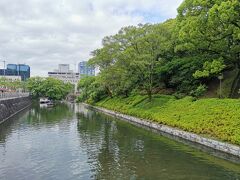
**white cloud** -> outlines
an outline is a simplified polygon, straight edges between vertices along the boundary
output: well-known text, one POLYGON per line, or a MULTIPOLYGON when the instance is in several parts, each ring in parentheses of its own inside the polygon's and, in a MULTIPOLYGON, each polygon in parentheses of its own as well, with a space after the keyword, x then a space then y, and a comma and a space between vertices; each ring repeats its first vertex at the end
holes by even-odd
POLYGON ((83 60, 87 60, 90 56, 91 51, 101 46, 101 41, 104 36, 114 34, 123 26, 132 25, 136 25, 140 23, 160 21, 165 20, 176 16, 176 9, 183 0, 127 0, 129 1, 121 0, 44 0, 0 0, 0 60, 3 59, 7 60, 7 63, 25 63, 30 65, 32 70, 32 75, 42 75, 46 76, 48 71, 55 69, 58 63, 68 63, 73 64, 83 60))

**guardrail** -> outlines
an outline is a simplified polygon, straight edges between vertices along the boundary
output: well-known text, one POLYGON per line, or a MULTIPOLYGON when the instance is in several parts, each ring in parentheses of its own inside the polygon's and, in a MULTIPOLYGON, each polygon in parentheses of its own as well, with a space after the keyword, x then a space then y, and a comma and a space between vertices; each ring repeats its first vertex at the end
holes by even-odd
POLYGON ((4 99, 17 98, 22 97, 26 97, 30 96, 30 93, 26 92, 25 93, 15 92, 0 92, 0 100, 4 99))

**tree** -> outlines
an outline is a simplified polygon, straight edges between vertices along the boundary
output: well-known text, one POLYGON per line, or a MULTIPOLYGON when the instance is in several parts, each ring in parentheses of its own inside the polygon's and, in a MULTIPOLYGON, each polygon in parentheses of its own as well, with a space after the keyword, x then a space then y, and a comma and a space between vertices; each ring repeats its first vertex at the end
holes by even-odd
POLYGON ((72 84, 68 83, 64 83, 63 81, 48 77, 50 78, 32 77, 34 78, 30 78, 27 82, 27 87, 33 96, 37 98, 40 97, 47 97, 53 100, 61 100, 65 98, 73 89, 74 88, 72 84))
POLYGON ((33 78, 29 78, 27 82, 27 86, 26 84, 28 90, 30 91, 33 97, 39 97, 44 96, 44 91, 42 86, 43 84, 44 79, 40 77, 31 77, 33 78))
POLYGON ((221 59, 217 59, 219 60, 213 60, 212 62, 206 61, 203 66, 203 70, 198 70, 193 74, 194 78, 198 79, 201 78, 206 78, 218 76, 224 69, 226 67, 223 63, 223 60, 221 59))
POLYGON ((175 33, 177 38, 177 43, 174 51, 184 57, 197 57, 202 59, 202 64, 194 75, 195 77, 202 78, 198 80, 205 81, 209 77, 217 76, 216 75, 223 70, 227 70, 237 68, 239 72, 235 79, 231 89, 231 94, 234 94, 234 91, 238 89, 233 87, 238 87, 237 83, 239 82, 240 78, 240 5, 239 0, 213 0, 209 1, 203 0, 185 0, 178 9, 178 13, 175 33), (207 70, 204 70, 203 66, 209 66, 213 62, 212 66, 218 66, 219 59, 221 59, 221 66, 225 66, 216 73, 211 73, 207 70))
POLYGON ((105 97, 107 93, 106 93, 105 89, 106 90, 100 83, 99 84, 98 77, 92 76, 86 76, 80 80, 78 84, 78 88, 80 91, 80 96, 78 97, 78 101, 82 102, 87 101, 89 103, 93 103, 98 101, 102 99, 101 98, 105 97))
POLYGON ((206 59, 216 59, 220 58, 224 59, 224 63, 229 66, 233 65, 239 68, 240 62, 240 5, 239 0, 223 0, 225 1, 215 0, 208 1, 202 0, 185 0, 178 9, 177 25, 178 43, 175 49, 177 51, 184 52, 193 55, 205 54, 206 59))
POLYGON ((5 78, 6 77, 2 77, 1 79, 0 77, 0 87, 5 87, 5 88, 13 90, 22 89, 24 90, 25 88, 25 82, 18 80, 13 80, 15 81, 5 78))
POLYGON ((122 28, 117 35, 104 38, 103 43, 103 48, 93 52, 93 57, 89 62, 93 64, 99 66, 101 71, 100 75, 102 82, 106 88, 109 96, 122 94, 126 96, 134 89, 142 90, 146 92, 151 100, 153 90, 157 83, 158 77, 157 67, 163 58, 168 59, 171 55, 170 51, 173 52, 173 46, 170 41, 171 34, 169 28, 174 21, 172 20, 164 24, 150 25, 149 24, 143 25, 139 25, 138 27, 132 26, 122 28))
MULTIPOLYGON (((152 100, 152 94, 162 88, 170 89, 175 92, 187 95, 195 94, 200 95, 208 88, 203 86, 210 81, 220 73, 234 68, 238 68, 239 72, 234 84, 239 84, 240 78, 240 33, 239 29, 240 25, 240 5, 239 0, 213 0, 209 1, 203 0, 185 0, 178 9, 178 15, 176 19, 167 20, 166 22, 153 25, 149 24, 134 26, 123 27, 117 34, 103 38, 102 47, 92 52, 93 57, 89 60, 90 64, 100 67, 100 73, 97 81, 105 90, 109 97, 118 96, 128 96, 136 90, 149 95, 149 100, 152 100)), ((232 89, 239 89, 239 85, 235 85, 232 89)))

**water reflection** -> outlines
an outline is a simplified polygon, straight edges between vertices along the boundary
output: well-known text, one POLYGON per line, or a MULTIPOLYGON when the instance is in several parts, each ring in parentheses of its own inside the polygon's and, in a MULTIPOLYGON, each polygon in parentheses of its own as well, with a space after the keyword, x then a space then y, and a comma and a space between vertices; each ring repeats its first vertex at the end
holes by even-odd
POLYGON ((21 119, 19 118, 25 117, 26 119, 26 115, 29 110, 30 109, 27 109, 19 113, 12 118, 11 118, 4 122, 0 124, 0 143, 4 143, 5 142, 7 137, 11 134, 12 130, 11 126, 12 127, 17 127, 19 123, 19 122, 15 120, 17 119, 21 119))
MULTIPOLYGON (((7 137, 13 131, 20 128, 26 128, 26 126, 28 126, 32 128, 40 128, 44 126, 49 126, 47 127, 55 126, 59 122, 63 120, 71 121, 72 120, 74 116, 73 109, 74 105, 68 104, 60 103, 56 106, 50 108, 44 107, 40 107, 39 103, 33 103, 33 108, 29 109, 27 109, 6 121, 4 123, 0 124, 0 142, 5 142, 7 137)), ((67 125, 67 123, 64 124, 67 125)))
POLYGON ((37 105, 35 103, 34 108, 32 108, 29 112, 29 113, 27 121, 28 123, 33 125, 36 124, 55 124, 60 121, 64 119, 66 119, 70 120, 74 117, 73 108, 71 104, 60 103, 50 108, 49 107, 37 105))
POLYGON ((79 143, 75 141, 78 139, 77 135, 76 122, 74 110, 74 105, 68 104, 59 104, 50 109, 40 108, 38 104, 36 104, 28 111, 23 113, 20 117, 16 117, 12 119, 12 123, 7 123, 11 121, 8 121, 0 126, 5 131, 0 131, 0 137, 3 137, 0 143, 0 179, 77 179, 90 179, 90 169, 87 162, 87 158, 84 152, 79 147, 79 143))
POLYGON ((124 122, 116 121, 116 119, 90 110, 81 112, 81 111, 77 114, 78 120, 78 126, 80 145, 85 147, 88 153, 89 161, 94 172, 96 172, 94 178, 99 179, 180 179, 238 179, 240 176, 240 169, 239 165, 234 165, 223 160, 209 161, 209 156, 201 152, 166 138, 124 122))
POLYGON ((208 155, 200 151, 144 129, 88 109, 81 105, 67 104, 59 104, 52 108, 40 108, 37 103, 30 109, 20 114, 0 125, 0 179, 81 179, 85 180, 90 179, 167 179, 239 179, 240 175, 240 169, 239 165, 208 155))

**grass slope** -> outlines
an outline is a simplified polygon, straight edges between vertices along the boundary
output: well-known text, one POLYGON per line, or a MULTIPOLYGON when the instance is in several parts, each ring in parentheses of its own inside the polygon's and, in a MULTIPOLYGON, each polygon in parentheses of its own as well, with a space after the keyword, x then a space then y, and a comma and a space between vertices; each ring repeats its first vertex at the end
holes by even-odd
POLYGON ((191 97, 187 97, 183 99, 177 100, 171 96, 159 95, 155 95, 151 103, 148 101, 147 96, 142 96, 139 95, 126 98, 114 97, 116 98, 108 98, 96 103, 96 105, 102 107, 124 113, 129 115, 136 116, 142 118, 151 120, 159 123, 182 129, 189 132, 193 132, 199 134, 210 137, 240 145, 240 101, 233 99, 203 99, 195 101, 191 97))

